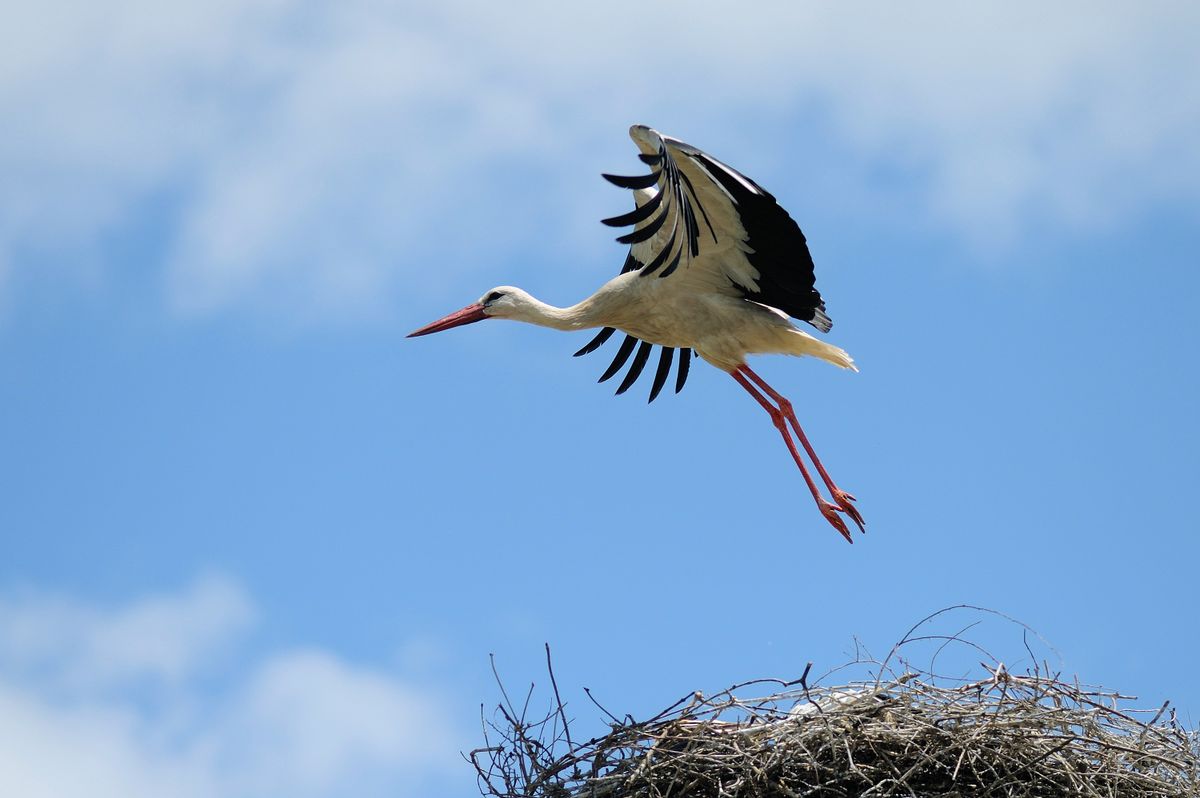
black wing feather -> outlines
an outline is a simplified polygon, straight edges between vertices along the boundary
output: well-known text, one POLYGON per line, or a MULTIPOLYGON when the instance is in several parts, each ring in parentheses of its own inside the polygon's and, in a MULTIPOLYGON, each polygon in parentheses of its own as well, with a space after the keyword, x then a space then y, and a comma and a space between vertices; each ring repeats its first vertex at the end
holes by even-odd
POLYGON ((620 347, 616 356, 608 368, 597 382, 602 383, 611 378, 624 364, 633 350, 634 346, 638 343, 638 339, 632 336, 627 334, 620 347))
POLYGON ((671 215, 669 208, 664 208, 657 217, 643 227, 625 235, 618 237, 616 240, 621 243, 635 244, 645 241, 653 237, 664 224, 667 217, 671 215))
MULTIPOLYGON (((695 201, 696 207, 699 209, 702 216, 713 240, 714 244, 719 243, 719 241, 714 228, 696 193, 695 189, 687 175, 680 171, 679 176, 687 187, 695 201)), ((698 227, 696 232, 698 233, 698 227)))
POLYGON ((653 402, 660 392, 666 381, 669 375, 674 353, 674 348, 662 346, 661 352, 648 401, 653 402))
POLYGON ((654 171, 647 175, 631 176, 620 176, 608 174, 602 174, 602 177, 611 183, 621 188, 635 190, 647 188, 654 185, 658 182, 661 171, 654 171))
POLYGON ((755 182, 699 151, 694 157, 723 187, 733 199, 746 232, 749 251, 746 257, 759 273, 757 292, 738 285, 746 298, 781 310, 826 332, 833 326, 824 312, 825 305, 815 286, 815 267, 805 238, 799 226, 771 195, 755 182), (728 172, 735 172, 758 191, 752 191, 728 172))
POLYGON ((616 395, 623 394, 635 382, 642 372, 645 366, 653 346, 650 342, 641 341, 630 368, 622 382, 616 391, 616 395))
POLYGON ((652 215, 662 202, 664 193, 660 191, 644 204, 625 214, 601 220, 603 224, 616 227, 635 225, 647 219, 652 215))
POLYGON ((577 357, 591 353, 604 344, 615 332, 615 328, 609 327, 603 327, 600 331, 591 341, 579 350, 572 356, 577 357))
POLYGON ((667 244, 663 248, 656 256, 653 261, 645 266, 641 273, 644 276, 654 273, 665 261, 674 248, 677 232, 677 220, 676 227, 672 232, 667 244))
POLYGON ((673 273, 679 265, 683 251, 683 246, 682 242, 679 248, 675 253, 674 257, 670 263, 660 276, 660 278, 666 277, 673 273))
POLYGON ((683 388, 688 376, 692 351, 689 347, 681 350, 675 390, 678 394, 683 388))

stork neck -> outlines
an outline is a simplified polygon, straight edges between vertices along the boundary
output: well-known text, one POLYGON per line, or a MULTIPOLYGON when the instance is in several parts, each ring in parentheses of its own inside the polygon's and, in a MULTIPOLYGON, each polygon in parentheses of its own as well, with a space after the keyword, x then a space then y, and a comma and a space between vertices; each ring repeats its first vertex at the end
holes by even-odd
POLYGON ((559 308, 531 297, 528 305, 521 314, 513 317, 519 320, 545 327, 567 331, 584 329, 602 326, 602 322, 596 318, 595 305, 591 298, 566 308, 559 308))

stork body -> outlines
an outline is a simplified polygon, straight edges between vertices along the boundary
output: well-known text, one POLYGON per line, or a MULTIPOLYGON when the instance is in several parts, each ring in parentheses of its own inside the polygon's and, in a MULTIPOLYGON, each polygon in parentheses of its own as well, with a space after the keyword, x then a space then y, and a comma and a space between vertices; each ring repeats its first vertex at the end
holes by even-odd
POLYGON ((544 303, 523 290, 512 286, 499 286, 480 299, 488 318, 505 318, 565 331, 614 327, 643 342, 675 349, 690 349, 706 361, 728 373, 743 365, 748 354, 781 354, 818 357, 844 368, 854 368, 850 356, 839 348, 823 342, 794 326, 786 315, 767 306, 720 294, 682 293, 666 282, 641 280, 635 272, 628 272, 609 281, 592 295, 574 306, 560 308, 544 303), (486 305, 484 299, 494 293, 501 295, 486 305))
POLYGON ((575 355, 591 353, 619 329, 627 336, 600 381, 607 380, 634 358, 616 393, 625 392, 641 374, 655 345, 662 348, 649 399, 656 399, 670 372, 675 353, 680 353, 675 390, 681 390, 687 378, 691 352, 732 376, 768 413, 789 449, 824 517, 851 543, 853 538, 839 513, 847 515, 862 531, 865 525, 852 496, 834 485, 803 432, 790 403, 747 366, 746 355, 769 353, 817 357, 840 367, 856 370, 848 353, 797 328, 790 318, 807 322, 823 332, 832 327, 814 283, 813 266, 803 233, 772 196, 751 180, 692 146, 637 124, 629 132, 641 151, 641 160, 655 168, 650 175, 630 177, 605 176, 611 183, 634 190, 635 211, 603 221, 609 225, 635 227, 617 241, 632 244, 622 272, 580 303, 562 309, 545 303, 519 288, 504 285, 487 292, 479 301, 411 333, 410 338, 489 318, 504 318, 567 331, 601 328, 601 332, 575 355), (834 501, 824 499, 791 438, 794 431, 834 501))

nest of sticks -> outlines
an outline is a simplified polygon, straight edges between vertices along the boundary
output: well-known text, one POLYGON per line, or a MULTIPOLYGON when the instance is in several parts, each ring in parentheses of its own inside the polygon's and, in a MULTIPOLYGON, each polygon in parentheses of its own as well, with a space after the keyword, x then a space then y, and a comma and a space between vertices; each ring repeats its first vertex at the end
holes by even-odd
POLYGON ((1048 672, 1043 662, 1017 674, 993 659, 975 665, 973 677, 942 677, 896 656, 905 645, 931 640, 977 647, 958 636, 914 635, 911 631, 882 663, 859 657, 809 685, 809 669, 796 681, 762 680, 741 684, 709 697, 694 692, 649 719, 619 718, 606 711, 609 732, 582 742, 574 740, 546 650, 553 695, 548 711, 530 717, 529 696, 520 711, 506 698, 484 727, 486 746, 470 753, 483 795, 498 798, 643 798, 739 796, 743 798, 797 798, 801 796, 1006 796, 1103 796, 1107 797, 1200 796, 1200 735, 1181 726, 1168 705, 1149 710, 1127 708, 1132 697, 1079 684, 1048 672), (853 680, 826 678, 865 669, 875 676, 853 680))

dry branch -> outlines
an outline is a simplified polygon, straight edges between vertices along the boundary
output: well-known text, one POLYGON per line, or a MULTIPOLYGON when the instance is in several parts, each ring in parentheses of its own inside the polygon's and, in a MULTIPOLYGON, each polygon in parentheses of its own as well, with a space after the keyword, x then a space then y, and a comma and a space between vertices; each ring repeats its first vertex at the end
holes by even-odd
MULTIPOLYGON (((499 798, 692 798, 700 797, 797 798, 804 796, 992 796, 1010 798, 1077 796, 1135 798, 1200 796, 1200 736, 1180 726, 1167 706, 1143 711, 1126 708, 1130 697, 1063 680, 1038 665, 1018 676, 998 662, 982 663, 973 679, 941 677, 895 657, 896 648, 870 678, 832 686, 808 685, 808 671, 794 683, 767 680, 738 685, 709 698, 694 692, 646 721, 609 715, 611 732, 584 742, 572 742, 556 682, 550 709, 529 719, 527 700, 519 715, 508 700, 485 726, 486 746, 470 753, 483 795, 499 798), (904 667, 896 674, 889 668, 892 660, 904 667)), ((897 648, 919 639, 910 633, 897 648)))

